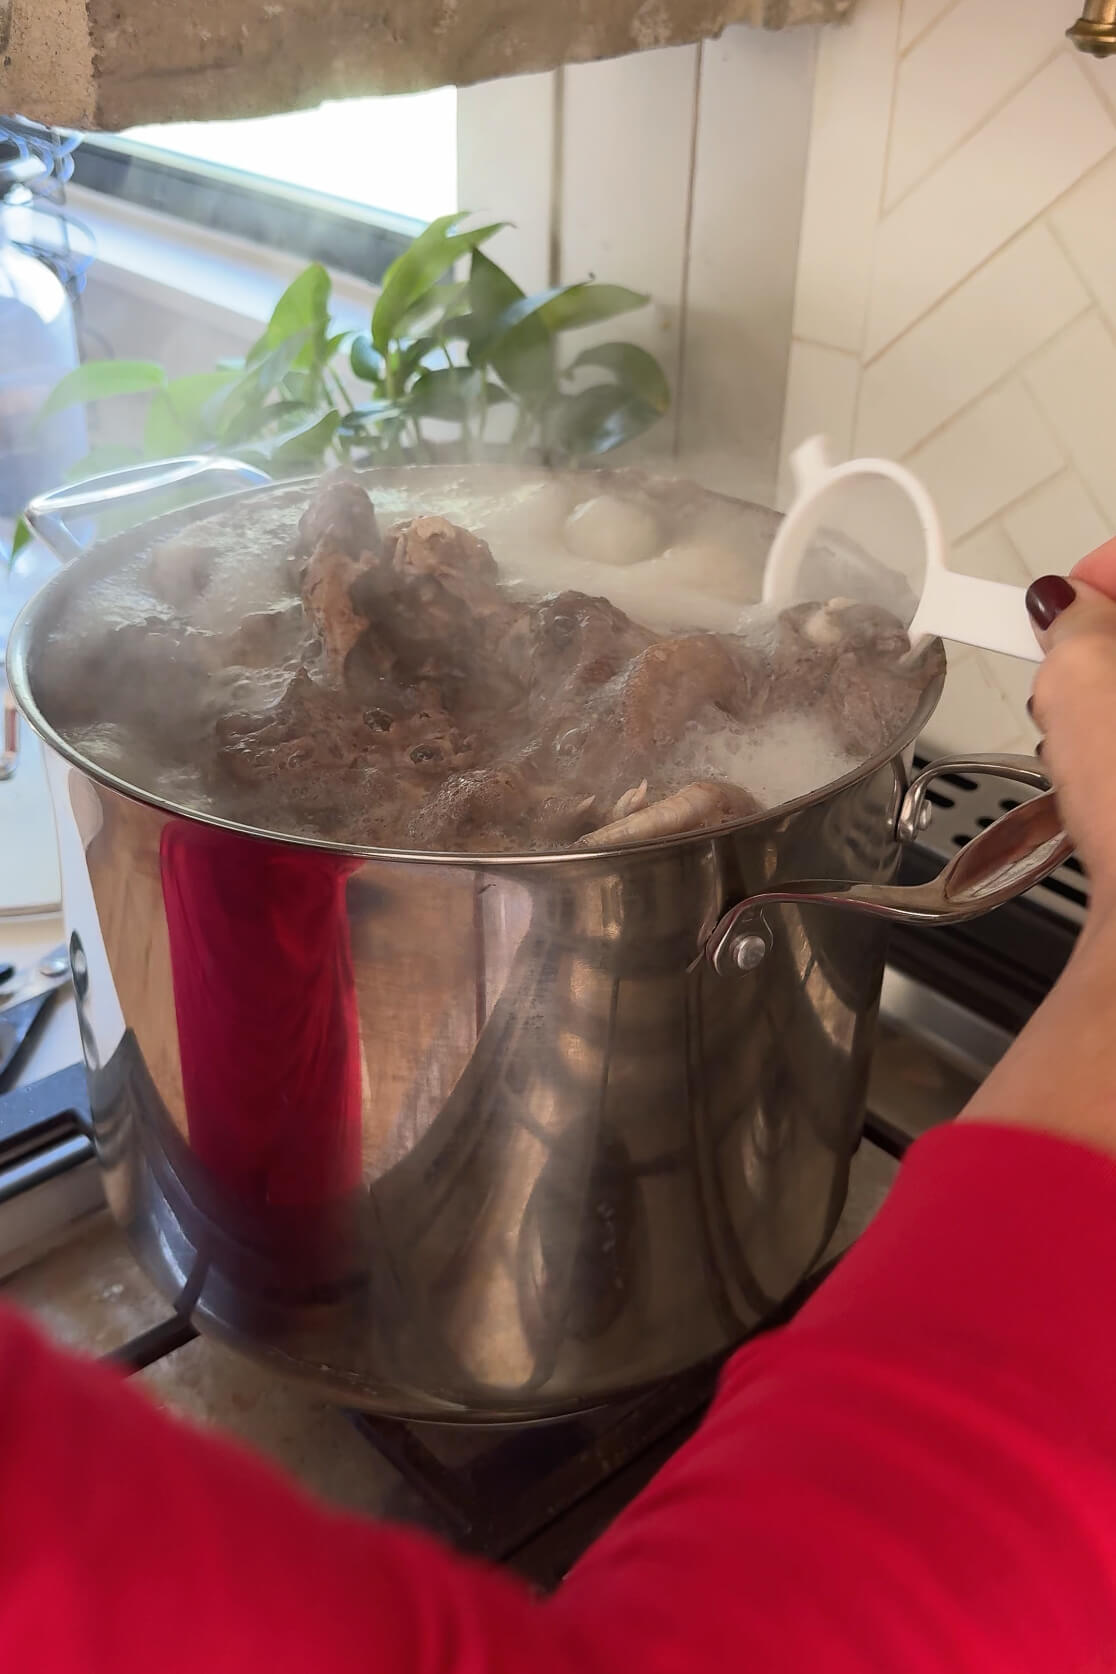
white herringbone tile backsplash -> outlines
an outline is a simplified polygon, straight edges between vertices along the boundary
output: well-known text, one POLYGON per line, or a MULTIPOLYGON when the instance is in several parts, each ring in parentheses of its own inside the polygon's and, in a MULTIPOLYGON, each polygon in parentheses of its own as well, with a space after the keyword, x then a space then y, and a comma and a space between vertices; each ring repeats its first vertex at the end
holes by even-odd
MULTIPOLYGON (((840 450, 901 457, 923 476, 940 506, 958 570, 1024 585, 1038 574, 1062 570, 1116 529, 1116 62, 1087 62, 1063 40, 1069 17, 1065 0, 861 0, 848 26, 823 32, 819 49, 782 446, 784 495, 787 454, 806 434, 825 430, 840 450)), ((932 730, 935 743, 954 749, 1028 749, 1036 737, 1024 709, 1033 670, 1012 660, 954 647, 946 693, 932 730)))

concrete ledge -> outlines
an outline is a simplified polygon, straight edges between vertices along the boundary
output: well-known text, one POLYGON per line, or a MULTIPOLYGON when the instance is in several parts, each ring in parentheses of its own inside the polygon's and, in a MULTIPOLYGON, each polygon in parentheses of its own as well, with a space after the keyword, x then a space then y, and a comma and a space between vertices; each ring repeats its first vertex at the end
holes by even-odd
POLYGON ((837 20, 848 13, 855 0, 447 0, 192 0, 176 7, 167 0, 0 0, 0 110, 63 126, 116 130, 144 122, 239 117, 312 106, 328 98, 409 91, 453 83, 459 85, 716 36, 728 24, 742 22, 768 28, 837 20))

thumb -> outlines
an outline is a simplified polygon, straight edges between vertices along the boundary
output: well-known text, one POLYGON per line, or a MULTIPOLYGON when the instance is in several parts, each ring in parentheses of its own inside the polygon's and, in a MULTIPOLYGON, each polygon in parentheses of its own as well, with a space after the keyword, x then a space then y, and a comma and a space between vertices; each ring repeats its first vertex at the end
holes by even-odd
POLYGON ((1116 908, 1116 601, 1082 577, 1082 569, 1091 564, 1090 574, 1116 588, 1116 543, 1111 543, 1111 554, 1102 559, 1104 548, 1089 557, 1072 577, 1044 576, 1027 591, 1027 607, 1045 656, 1034 686, 1033 716, 1044 734, 1043 761, 1057 789, 1061 812, 1092 880, 1094 909, 1106 912, 1116 908))
POLYGON ((1092 551, 1077 563, 1071 572, 1072 577, 1083 581, 1111 598, 1116 598, 1116 536, 1092 551))

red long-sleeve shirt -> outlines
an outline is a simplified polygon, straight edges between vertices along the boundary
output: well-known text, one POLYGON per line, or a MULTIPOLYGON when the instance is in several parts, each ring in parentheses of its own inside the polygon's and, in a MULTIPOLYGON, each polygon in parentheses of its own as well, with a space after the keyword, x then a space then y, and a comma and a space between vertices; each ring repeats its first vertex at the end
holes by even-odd
POLYGON ((178 1426, 108 1370, 61 1356, 14 1314, 0 1323, 0 1668, 11 1674, 619 1674, 816 1674, 1096 1674, 1116 1667, 1116 1161, 1044 1135, 974 1124, 936 1133, 915 1146, 879 1219, 793 1324, 735 1355, 706 1423, 587 1556, 555 1597, 540 1601, 513 1578, 454 1556, 427 1538, 329 1511, 239 1449, 178 1426))

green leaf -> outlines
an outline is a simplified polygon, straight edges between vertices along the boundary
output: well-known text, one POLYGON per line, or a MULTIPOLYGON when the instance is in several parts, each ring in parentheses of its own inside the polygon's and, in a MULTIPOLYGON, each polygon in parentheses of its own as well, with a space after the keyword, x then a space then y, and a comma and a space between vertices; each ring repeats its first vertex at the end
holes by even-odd
POLYGON ((437 339, 448 344, 456 341, 471 342, 480 329, 480 324, 471 312, 463 312, 442 319, 437 322, 437 339))
POLYGON ((320 373, 293 369, 285 375, 280 386, 285 399, 296 402, 308 408, 316 408, 324 405, 324 395, 320 373))
POLYGON ((231 443, 255 434, 255 427, 267 425, 265 402, 286 376, 306 345, 310 328, 304 328, 279 344, 237 378, 228 391, 215 420, 216 438, 225 443, 231 443))
POLYGON ((236 445, 259 434, 268 425, 265 416, 266 398, 258 395, 250 385, 233 387, 223 403, 216 422, 217 438, 220 444, 227 447, 236 445))
POLYGON ((292 334, 278 343, 265 355, 247 367, 230 389, 230 397, 250 393, 257 398, 264 398, 273 391, 292 368, 310 339, 313 328, 306 327, 292 334))
POLYGON ((249 351, 248 364, 253 365, 296 334, 302 334, 303 345, 316 338, 323 348, 327 338, 329 322, 330 280, 326 268, 314 262, 303 270, 281 295, 273 311, 265 331, 249 351))
POLYGON ((626 287, 593 281, 567 286, 542 307, 541 314, 549 330, 556 332, 580 328, 645 307, 651 300, 648 294, 634 291, 626 287))
POLYGON ((393 336, 407 336, 417 333, 420 327, 428 329, 435 323, 440 327, 445 320, 459 312, 468 296, 469 283, 468 279, 433 284, 397 322, 393 336))
POLYGON ((224 395, 236 380, 236 374, 229 371, 214 371, 186 375, 172 381, 154 393, 147 412, 144 430, 144 455, 150 459, 172 457, 214 440, 224 395))
POLYGON ((508 305, 492 324, 492 337, 497 338, 529 318, 537 317, 550 333, 584 327, 645 306, 650 300, 649 296, 620 286, 584 281, 522 297, 508 305))
POLYGON ((398 377, 407 378, 430 356, 437 355, 441 366, 445 365, 441 342, 437 336, 427 335, 406 343, 400 347, 395 362, 395 370, 398 377))
POLYGON ((308 468, 320 463, 333 440, 340 421, 340 415, 332 410, 309 424, 276 438, 265 451, 273 468, 281 473, 308 468))
POLYGON ((384 374, 384 357, 373 343, 370 335, 366 333, 359 333, 354 338, 350 347, 350 364, 352 372, 357 378, 371 382, 380 382, 384 374))
POLYGON ((494 383, 485 384, 483 371, 470 367, 453 367, 426 371, 416 381, 408 397, 406 410, 419 416, 465 423, 480 412, 482 404, 493 405, 508 399, 507 392, 494 383))
POLYGON ((494 223, 464 232, 452 231, 468 212, 458 211, 433 221, 390 266, 384 276, 381 293, 372 312, 371 335, 377 348, 384 354, 405 317, 460 257, 471 252, 502 228, 505 223, 494 223))
POLYGON ((238 449, 242 443, 265 438, 279 425, 285 425, 288 430, 293 427, 291 421, 298 419, 306 424, 318 418, 321 409, 295 400, 280 400, 245 409, 237 421, 222 424, 221 446, 238 449))
POLYGON ((597 367, 613 373, 618 384, 630 394, 638 397, 659 414, 667 413, 670 403, 670 389, 665 375, 656 359, 647 351, 631 343, 615 342, 590 347, 577 356, 567 369, 570 374, 587 367, 597 367))
POLYGON ((71 406, 121 395, 140 393, 159 387, 166 382, 165 370, 153 361, 102 359, 89 361, 67 373, 54 387, 41 408, 38 417, 40 423, 57 413, 71 406))
POLYGON ((525 293, 507 273, 482 250, 476 250, 471 259, 468 286, 470 310, 477 320, 491 325, 503 312, 524 297, 525 293))
POLYGON ((149 459, 169 458, 189 451, 195 439, 177 417, 172 405, 167 399, 165 389, 154 393, 146 415, 143 434, 143 445, 145 457, 149 459))
POLYGON ((630 395, 613 384, 599 384, 569 396, 562 396, 547 413, 546 435, 549 446, 573 458, 603 454, 631 440, 648 429, 661 415, 657 410, 638 396, 630 395))
POLYGON ((34 537, 24 518, 20 517, 14 529, 8 561, 9 567, 23 548, 31 542, 34 537))
POLYGON ((395 402, 384 400, 357 407, 342 415, 338 428, 338 433, 350 437, 362 436, 390 420, 407 418, 407 409, 395 402))
POLYGON ((525 294, 506 272, 480 250, 473 254, 470 272, 470 301, 472 313, 468 351, 470 362, 475 365, 489 365, 513 393, 531 403, 553 385, 555 372, 553 342, 549 331, 540 317, 529 315, 510 329, 495 330, 496 324, 510 309, 527 300, 525 294))
POLYGON ((236 382, 237 373, 235 369, 218 369, 211 371, 188 374, 169 381, 164 392, 180 422, 190 428, 211 427, 223 396, 236 382))
POLYGON ((129 467, 144 461, 145 454, 135 447, 122 444, 109 443, 99 445, 91 449, 66 472, 66 482, 79 482, 90 477, 129 467))

